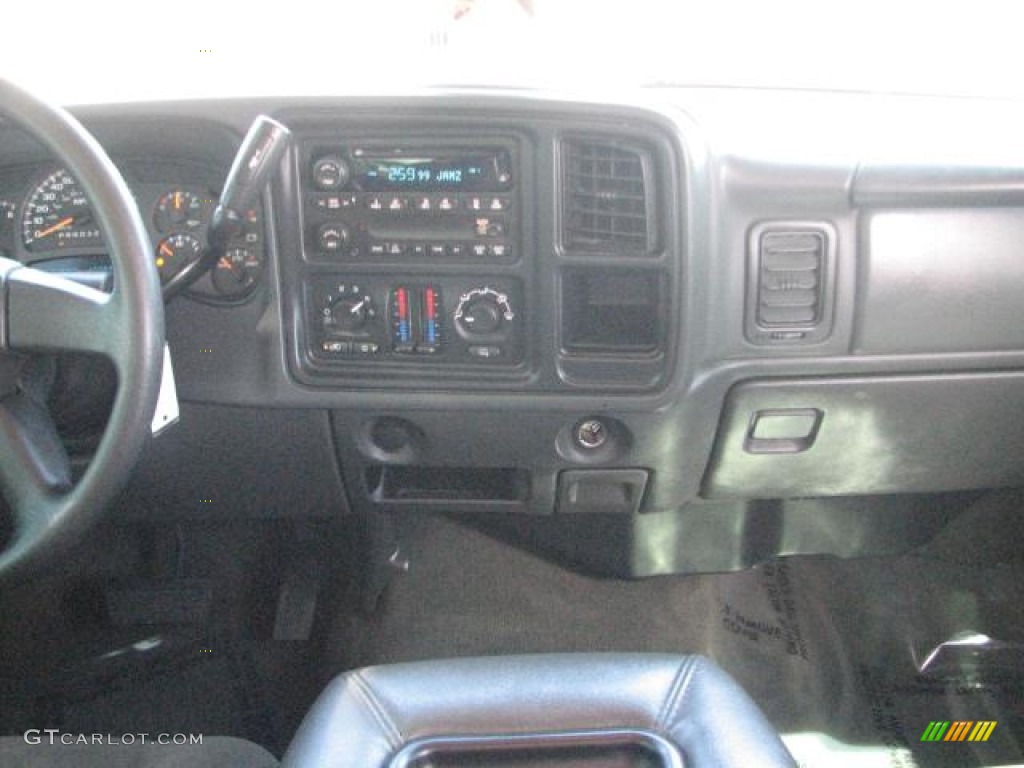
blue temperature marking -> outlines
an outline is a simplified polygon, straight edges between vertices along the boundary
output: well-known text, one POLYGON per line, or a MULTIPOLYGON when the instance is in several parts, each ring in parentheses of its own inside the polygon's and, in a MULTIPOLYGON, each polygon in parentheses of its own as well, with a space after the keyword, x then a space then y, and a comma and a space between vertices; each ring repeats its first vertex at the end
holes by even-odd
POLYGON ((435 320, 432 319, 427 322, 427 340, 431 345, 436 344, 437 338, 437 328, 435 320))
POLYGON ((410 332, 408 323, 406 321, 402 321, 399 325, 399 336, 401 341, 406 342, 410 340, 410 332))

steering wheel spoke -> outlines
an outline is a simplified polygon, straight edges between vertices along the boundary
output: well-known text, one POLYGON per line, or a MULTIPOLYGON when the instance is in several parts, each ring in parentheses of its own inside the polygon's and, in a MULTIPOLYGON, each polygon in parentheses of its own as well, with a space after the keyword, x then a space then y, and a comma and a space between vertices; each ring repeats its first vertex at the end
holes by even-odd
POLYGON ((44 525, 56 501, 72 487, 72 473, 69 459, 47 408, 28 394, 20 392, 0 401, 0 487, 15 517, 19 536, 24 537, 27 533, 44 525))
POLYGON ((6 325, 3 342, 9 350, 23 352, 72 351, 92 352, 110 355, 114 349, 113 343, 116 336, 110 295, 66 279, 57 275, 26 267, 16 267, 5 272, 3 304, 6 308, 6 325))

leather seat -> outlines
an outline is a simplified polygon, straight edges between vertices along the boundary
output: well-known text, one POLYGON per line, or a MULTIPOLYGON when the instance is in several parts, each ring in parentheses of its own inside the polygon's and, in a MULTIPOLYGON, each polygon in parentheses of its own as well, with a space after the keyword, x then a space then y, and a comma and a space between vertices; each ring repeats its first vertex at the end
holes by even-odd
POLYGON ((444 736, 468 737, 542 735, 531 743, 543 743, 543 735, 629 729, 656 735, 675 747, 688 768, 771 768, 795 765, 780 738, 745 692, 724 672, 704 657, 643 654, 559 654, 418 662, 369 668, 344 674, 330 684, 307 715, 282 762, 293 768, 384 768, 410 742, 444 736))

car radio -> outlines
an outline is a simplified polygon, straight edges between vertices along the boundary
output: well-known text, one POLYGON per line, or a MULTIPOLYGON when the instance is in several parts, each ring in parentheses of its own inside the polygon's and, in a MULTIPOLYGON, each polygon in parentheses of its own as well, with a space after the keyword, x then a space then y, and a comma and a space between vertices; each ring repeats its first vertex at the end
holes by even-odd
POLYGON ((367 143, 307 145, 304 152, 304 231, 306 260, 315 263, 344 263, 388 260, 443 261, 485 264, 513 263, 518 259, 517 182, 511 146, 426 146, 367 143))

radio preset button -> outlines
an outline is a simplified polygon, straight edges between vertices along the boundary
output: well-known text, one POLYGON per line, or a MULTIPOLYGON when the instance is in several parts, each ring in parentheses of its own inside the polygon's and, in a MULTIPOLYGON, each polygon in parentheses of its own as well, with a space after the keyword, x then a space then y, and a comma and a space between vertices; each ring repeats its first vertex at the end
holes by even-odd
POLYGON ((326 211, 343 209, 352 207, 355 200, 353 196, 319 195, 313 198, 313 204, 317 209, 326 211))
POLYGON ((431 257, 443 257, 447 255, 448 250, 445 244, 441 243, 434 243, 429 245, 429 252, 431 257))
POLYGON ((465 245, 460 243, 453 243, 448 245, 448 254, 453 257, 460 258, 466 255, 467 249, 465 245))
POLYGON ((448 212, 457 211, 459 207, 459 202, 457 197, 451 196, 443 196, 437 199, 437 209, 443 212, 448 212))
POLYGON ((370 255, 375 256, 381 256, 387 254, 387 247, 385 243, 376 242, 369 244, 369 251, 370 255))
POLYGON ((425 257, 428 252, 428 248, 426 244, 422 243, 416 243, 411 246, 411 252, 413 256, 418 257, 425 257))
POLYGON ((483 243, 476 243, 472 245, 472 252, 474 256, 482 258, 488 256, 488 245, 483 243))

